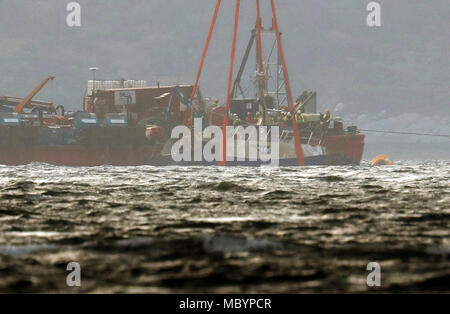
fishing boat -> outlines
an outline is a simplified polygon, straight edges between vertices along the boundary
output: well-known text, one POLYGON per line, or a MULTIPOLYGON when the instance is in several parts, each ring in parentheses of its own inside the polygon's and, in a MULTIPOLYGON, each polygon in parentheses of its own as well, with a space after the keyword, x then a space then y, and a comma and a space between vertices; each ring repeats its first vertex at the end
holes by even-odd
POLYGON ((313 91, 305 91, 294 101, 283 49, 274 0, 270 1, 272 12, 272 25, 268 29, 262 26, 260 1, 256 0, 256 21, 242 59, 237 75, 233 77, 234 60, 236 52, 236 40, 239 17, 239 1, 236 2, 234 33, 230 64, 226 104, 220 106, 202 101, 202 97, 196 93, 205 60, 222 1, 217 2, 202 56, 190 101, 191 114, 184 119, 192 132, 190 154, 185 154, 185 159, 173 158, 178 152, 172 148, 177 139, 176 135, 167 141, 159 157, 151 161, 158 164, 211 165, 241 165, 256 166, 268 163, 267 152, 272 153, 276 165, 294 166, 317 165, 358 165, 363 157, 365 135, 359 131, 357 126, 344 126, 343 120, 338 117, 331 118, 331 113, 322 114, 317 112, 317 93, 313 91), (194 130, 195 116, 203 118, 202 125, 221 127, 222 146, 215 148, 216 158, 204 158, 205 145, 209 145, 212 139, 204 136, 203 130, 194 130), (257 138, 249 136, 248 132, 242 130, 253 126, 256 130, 257 138), (243 78, 249 70, 251 75, 248 86, 243 86, 243 78), (249 59, 254 54, 257 63, 249 65, 249 59), (270 142, 264 132, 271 132, 270 142), (195 147, 195 142, 203 144, 195 147))

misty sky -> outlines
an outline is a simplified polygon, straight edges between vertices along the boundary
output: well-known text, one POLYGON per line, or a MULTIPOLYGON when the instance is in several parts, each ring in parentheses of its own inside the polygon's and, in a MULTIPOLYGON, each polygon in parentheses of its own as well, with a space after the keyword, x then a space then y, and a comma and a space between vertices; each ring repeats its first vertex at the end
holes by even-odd
MULTIPOLYGON (((334 107, 339 103, 343 114, 398 116, 409 114, 439 116, 445 125, 438 131, 444 131, 450 116, 450 6, 448 0, 412 0, 378 1, 382 8, 382 27, 370 29, 366 23, 368 1, 340 0, 277 0, 277 6, 287 61, 295 97, 306 89, 317 90, 319 97, 319 108, 334 107)), ((50 83, 36 98, 62 104, 71 109, 79 109, 86 86, 86 80, 91 78, 88 67, 99 66, 98 79, 144 79, 153 84, 158 81, 164 84, 181 83, 192 84, 198 64, 215 3, 211 0, 142 0, 112 1, 108 0, 80 1, 82 12, 80 28, 71 28, 66 25, 66 6, 69 1, 55 0, 0 0, 0 94, 24 96, 47 75, 56 75, 56 80, 50 83)), ((200 84, 205 95, 216 96, 224 101, 232 31, 234 1, 224 0, 202 79, 200 84)), ((242 57, 255 17, 254 0, 242 0, 242 6, 237 61, 242 57)), ((264 12, 264 25, 270 26, 268 1, 262 0, 264 12)))

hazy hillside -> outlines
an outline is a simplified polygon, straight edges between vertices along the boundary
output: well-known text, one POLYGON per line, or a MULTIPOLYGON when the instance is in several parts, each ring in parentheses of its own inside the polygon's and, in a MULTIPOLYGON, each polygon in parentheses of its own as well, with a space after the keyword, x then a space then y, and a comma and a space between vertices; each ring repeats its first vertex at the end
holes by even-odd
MULTIPOLYGON (((414 113, 449 116, 450 94, 450 7, 447 0, 420 1, 414 0, 379 1, 382 6, 382 28, 369 28, 366 24, 366 6, 369 1, 340 0, 278 0, 277 5, 293 87, 297 95, 304 89, 318 90, 320 108, 333 107, 340 102, 341 114, 377 114, 398 115, 414 113)), ((105 79, 145 79, 150 82, 175 83, 192 83, 215 3, 211 0, 130 0, 126 1, 90 0, 79 1, 82 8, 82 27, 70 29, 66 24, 66 6, 69 1, 53 0, 0 0, 0 94, 24 95, 48 74, 56 75, 57 79, 49 84, 37 98, 61 103, 70 108, 79 108, 85 89, 85 81, 90 78, 89 66, 101 67, 97 77, 105 79)), ((233 1, 223 1, 223 7, 201 83, 204 93, 224 99, 232 27, 233 1)), ((242 56, 249 34, 249 29, 255 24, 254 1, 243 0, 238 58, 242 56)), ((265 14, 265 25, 271 23, 265 14)), ((268 9, 268 1, 263 1, 264 7, 268 9)))

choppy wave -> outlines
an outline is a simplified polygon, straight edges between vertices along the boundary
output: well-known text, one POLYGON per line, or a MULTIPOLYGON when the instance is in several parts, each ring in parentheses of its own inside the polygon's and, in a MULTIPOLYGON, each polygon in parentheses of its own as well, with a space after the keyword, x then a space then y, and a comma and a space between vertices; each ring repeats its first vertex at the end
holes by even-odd
POLYGON ((109 166, 89 168, 54 167, 43 163, 17 167, 0 166, 0 275, 0 292, 70 292, 65 280, 67 263, 75 261, 81 264, 83 272, 83 284, 79 291, 88 292, 215 292, 350 292, 369 291, 365 281, 367 275, 366 266, 371 261, 379 262, 383 271, 383 285, 378 291, 418 292, 423 291, 450 291, 448 251, 450 239, 450 162, 443 161, 401 162, 391 167, 370 167, 366 162, 362 166, 287 168, 277 169, 202 167, 115 167, 109 166))

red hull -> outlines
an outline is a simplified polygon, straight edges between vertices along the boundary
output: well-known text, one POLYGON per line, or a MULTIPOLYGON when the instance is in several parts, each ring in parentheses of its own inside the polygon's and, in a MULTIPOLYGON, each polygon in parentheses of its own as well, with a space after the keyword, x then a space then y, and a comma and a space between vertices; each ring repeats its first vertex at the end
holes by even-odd
MULTIPOLYGON (((103 165, 126 166, 135 166, 152 164, 151 162, 160 158, 160 152, 162 148, 162 144, 153 144, 151 145, 143 145, 116 147, 109 146, 77 145, 33 145, 28 147, 24 146, 10 146, 0 150, 0 164, 7 165, 22 165, 37 162, 66 166, 99 166, 103 165)), ((363 156, 365 135, 361 134, 353 135, 336 135, 324 137, 322 144, 325 150, 325 160, 319 163, 326 165, 353 164, 359 164, 363 156)))
POLYGON ((328 156, 340 156, 346 159, 352 163, 359 164, 362 159, 363 154, 364 150, 365 141, 365 135, 361 134, 353 134, 351 135, 334 135, 325 137, 322 143, 325 149, 325 154, 328 156))

